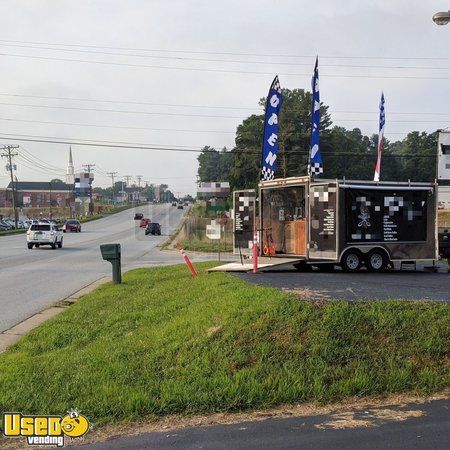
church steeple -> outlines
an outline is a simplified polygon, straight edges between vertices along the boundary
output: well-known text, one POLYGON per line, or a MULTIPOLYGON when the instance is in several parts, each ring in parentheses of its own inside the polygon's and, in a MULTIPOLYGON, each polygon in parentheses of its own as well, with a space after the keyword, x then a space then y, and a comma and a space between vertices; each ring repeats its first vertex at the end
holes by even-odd
POLYGON ((74 174, 74 170, 72 154, 71 145, 69 148, 69 160, 67 165, 66 176, 66 183, 69 184, 74 184, 75 180, 74 174))

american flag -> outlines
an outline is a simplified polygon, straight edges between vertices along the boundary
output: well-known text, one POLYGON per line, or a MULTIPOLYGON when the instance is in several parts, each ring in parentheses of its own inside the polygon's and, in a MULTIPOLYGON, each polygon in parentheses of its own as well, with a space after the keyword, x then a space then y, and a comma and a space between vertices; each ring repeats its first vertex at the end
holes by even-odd
POLYGON ((381 156, 383 144, 384 137, 385 121, 385 111, 384 102, 385 104, 384 94, 382 93, 379 107, 380 111, 379 126, 378 142, 377 153, 377 160, 375 168, 374 177, 374 181, 379 181, 380 177, 381 161, 381 156))

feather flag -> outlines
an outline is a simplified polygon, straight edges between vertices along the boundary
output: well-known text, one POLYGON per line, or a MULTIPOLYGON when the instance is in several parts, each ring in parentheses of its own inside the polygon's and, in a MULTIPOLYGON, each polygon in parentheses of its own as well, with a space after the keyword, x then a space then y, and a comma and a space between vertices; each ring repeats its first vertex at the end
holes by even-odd
POLYGON ((278 126, 278 118, 282 103, 282 94, 278 76, 273 79, 267 98, 266 105, 262 150, 262 167, 261 180, 270 180, 274 179, 277 166, 276 161, 279 147, 278 142, 279 131, 278 126))
POLYGON ((380 181, 381 165, 381 157, 383 145, 384 136, 385 122, 385 108, 384 103, 385 105, 384 93, 382 92, 379 108, 380 113, 379 120, 379 132, 378 137, 377 156, 377 160, 374 173, 374 181, 380 181))
POLYGON ((317 56, 312 80, 312 107, 311 111, 312 123, 310 143, 309 172, 310 175, 317 175, 323 173, 323 166, 322 159, 319 147, 320 145, 320 104, 319 83, 318 62, 318 58, 317 56))

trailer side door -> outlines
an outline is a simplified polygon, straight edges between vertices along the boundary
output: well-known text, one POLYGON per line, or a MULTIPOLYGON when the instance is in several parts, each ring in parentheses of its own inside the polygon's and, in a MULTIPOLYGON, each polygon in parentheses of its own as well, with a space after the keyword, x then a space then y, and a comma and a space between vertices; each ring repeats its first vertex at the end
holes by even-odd
POLYGON ((338 229, 337 216, 338 194, 338 187, 336 182, 329 182, 325 183, 314 183, 310 185, 309 196, 309 240, 308 244, 309 255, 309 259, 316 259, 337 260, 338 256, 338 229))

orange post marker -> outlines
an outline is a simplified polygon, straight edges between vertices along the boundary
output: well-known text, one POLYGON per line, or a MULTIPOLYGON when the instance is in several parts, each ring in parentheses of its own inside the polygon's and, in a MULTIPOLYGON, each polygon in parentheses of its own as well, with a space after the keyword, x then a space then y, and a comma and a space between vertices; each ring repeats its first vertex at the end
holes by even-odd
POLYGON ((196 270, 192 264, 189 258, 185 252, 181 244, 177 243, 176 246, 180 251, 181 255, 183 256, 184 260, 190 271, 193 276, 193 277, 197 277, 198 274, 196 270))

